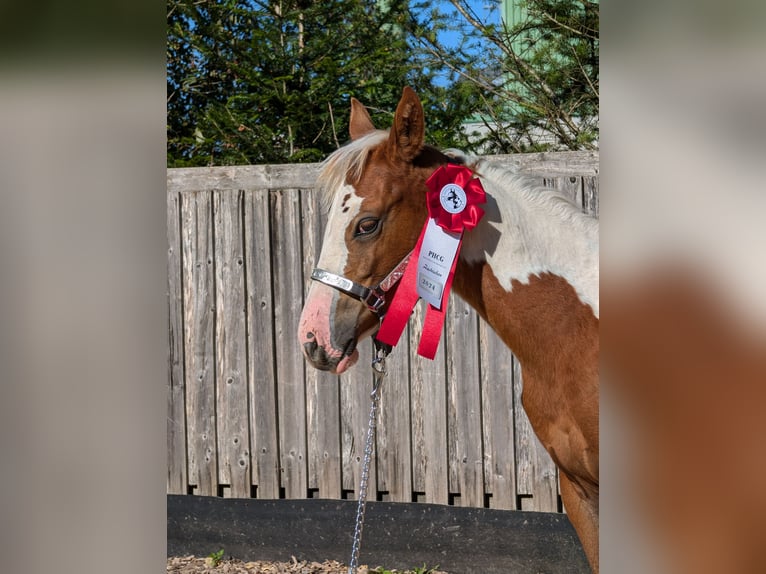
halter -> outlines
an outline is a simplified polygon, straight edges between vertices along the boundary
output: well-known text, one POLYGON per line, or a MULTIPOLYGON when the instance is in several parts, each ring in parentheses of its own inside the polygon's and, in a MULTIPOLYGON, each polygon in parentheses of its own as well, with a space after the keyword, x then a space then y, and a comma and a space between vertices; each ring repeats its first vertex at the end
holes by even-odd
POLYGON ((382 319, 384 313, 382 309, 386 302, 386 293, 400 280, 403 275, 412 252, 409 252, 400 262, 377 286, 368 287, 340 275, 318 268, 313 269, 311 279, 332 287, 362 302, 369 310, 382 319))

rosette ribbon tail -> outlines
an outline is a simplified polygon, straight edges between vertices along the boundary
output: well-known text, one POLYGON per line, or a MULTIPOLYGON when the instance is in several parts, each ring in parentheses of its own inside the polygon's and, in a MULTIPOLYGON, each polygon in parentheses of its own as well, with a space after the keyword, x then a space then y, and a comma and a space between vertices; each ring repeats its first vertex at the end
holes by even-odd
POLYGON ((444 290, 441 307, 439 308, 429 304, 425 314, 424 322, 418 349, 418 354, 426 358, 434 360, 439 344, 446 313, 446 309, 448 298, 453 280, 460 248, 458 248, 458 253, 453 261, 451 269, 444 290))

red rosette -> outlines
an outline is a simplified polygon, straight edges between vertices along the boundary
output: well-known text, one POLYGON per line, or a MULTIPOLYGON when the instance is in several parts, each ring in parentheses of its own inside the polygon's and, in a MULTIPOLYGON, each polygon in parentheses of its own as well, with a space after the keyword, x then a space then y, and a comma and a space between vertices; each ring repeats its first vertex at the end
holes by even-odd
POLYGON ((426 182, 429 191, 427 195, 427 202, 429 217, 434 219, 439 226, 446 230, 457 233, 474 228, 478 224, 485 211, 478 205, 486 203, 486 194, 480 181, 468 167, 452 164, 448 164, 437 169, 426 182), (456 208, 460 208, 459 204, 465 201, 461 210, 456 212, 447 211, 442 202, 442 190, 451 184, 455 185, 463 190, 464 198, 455 196, 454 201, 456 208))
MULTIPOLYGON (((485 211, 478 205, 486 202, 486 195, 479 180, 470 169, 460 165, 448 164, 437 169, 426 182, 428 188, 427 201, 429 217, 446 231, 460 235, 463 231, 472 229, 477 225, 485 211)), ((378 341, 394 346, 398 343, 414 307, 420 297, 417 290, 418 259, 428 227, 427 221, 422 230, 389 308, 376 335, 378 341)), ((442 294, 443 303, 439 308, 429 304, 426 311, 417 354, 430 359, 435 359, 445 317, 445 310, 454 276, 462 237, 458 237, 458 246, 442 294)))

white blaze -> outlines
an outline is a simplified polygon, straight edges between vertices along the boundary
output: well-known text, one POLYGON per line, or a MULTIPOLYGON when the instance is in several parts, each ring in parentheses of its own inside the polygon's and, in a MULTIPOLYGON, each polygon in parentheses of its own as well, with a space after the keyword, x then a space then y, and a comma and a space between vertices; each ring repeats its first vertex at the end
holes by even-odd
POLYGON ((330 211, 330 215, 326 227, 320 257, 316 267, 338 274, 342 276, 348 260, 348 250, 345 243, 345 232, 348 227, 357 216, 361 208, 362 200, 356 195, 354 187, 346 184, 336 191, 330 211))

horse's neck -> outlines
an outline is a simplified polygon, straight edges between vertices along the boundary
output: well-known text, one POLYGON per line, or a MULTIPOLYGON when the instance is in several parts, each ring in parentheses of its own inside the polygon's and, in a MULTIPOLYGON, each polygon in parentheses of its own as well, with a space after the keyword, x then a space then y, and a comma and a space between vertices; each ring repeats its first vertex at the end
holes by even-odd
POLYGON ((455 284, 456 292, 477 309, 517 354, 527 352, 531 354, 561 338, 569 337, 592 317, 597 323, 598 311, 598 230, 595 220, 581 214, 577 207, 549 190, 533 188, 524 180, 495 168, 479 164, 478 170, 488 196, 484 217, 478 226, 465 237, 455 284))
POLYGON ((533 276, 548 273, 561 277, 573 287, 581 300, 593 309, 594 314, 598 317, 598 225, 595 219, 582 213, 577 206, 552 190, 533 185, 530 181, 496 167, 479 163, 478 171, 487 194, 484 217, 475 229, 466 234, 461 251, 461 259, 470 264, 487 262, 505 291, 512 291, 514 280, 526 285, 533 276))

